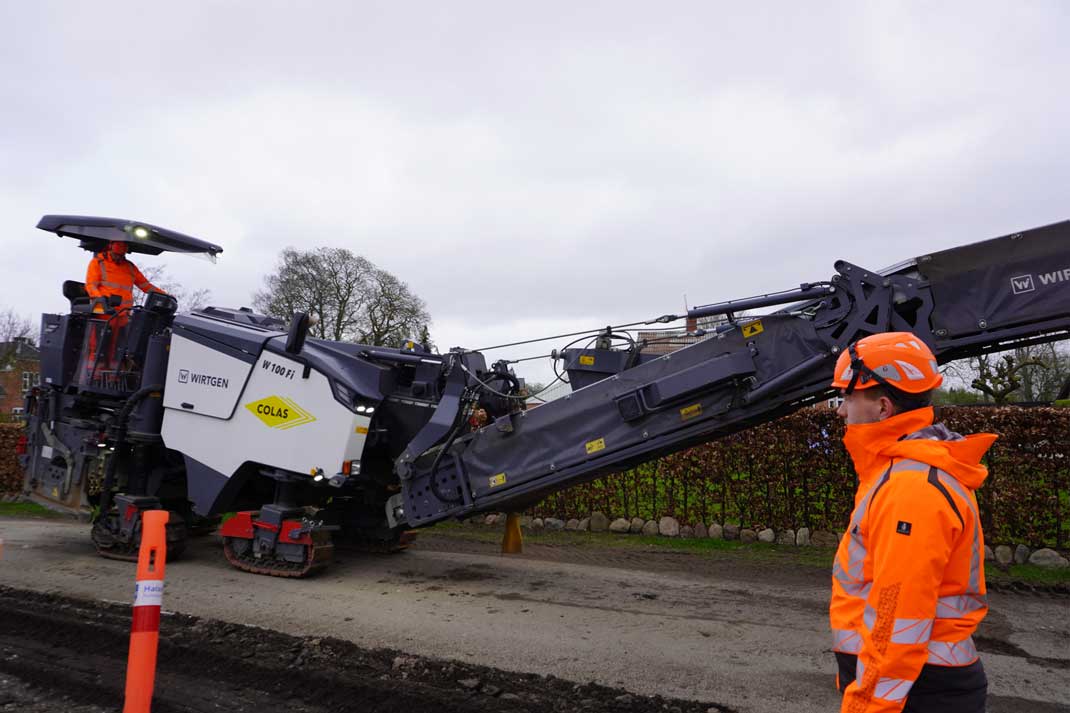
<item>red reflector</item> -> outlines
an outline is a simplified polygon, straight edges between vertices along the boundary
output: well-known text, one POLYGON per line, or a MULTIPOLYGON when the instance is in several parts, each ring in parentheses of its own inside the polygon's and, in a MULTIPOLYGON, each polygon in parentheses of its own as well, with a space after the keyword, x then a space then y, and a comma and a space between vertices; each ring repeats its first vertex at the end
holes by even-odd
POLYGON ((342 465, 342 473, 347 476, 351 475, 352 465, 352 461, 344 461, 342 465))
POLYGON ((18 438, 15 449, 16 455, 26 455, 28 448, 28 438, 25 434, 21 434, 18 438))

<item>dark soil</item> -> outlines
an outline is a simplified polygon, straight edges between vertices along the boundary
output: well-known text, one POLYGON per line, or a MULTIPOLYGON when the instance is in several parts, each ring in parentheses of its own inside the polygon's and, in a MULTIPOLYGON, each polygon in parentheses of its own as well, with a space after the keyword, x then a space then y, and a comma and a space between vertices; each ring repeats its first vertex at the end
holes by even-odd
MULTIPOLYGON (((238 713, 283 708, 292 713, 344 712, 387 713, 526 711, 580 711, 594 713, 704 713, 731 709, 707 703, 641 696, 595 684, 577 684, 552 677, 517 673, 408 655, 387 649, 370 650, 333 638, 296 637, 272 631, 177 614, 163 615, 153 713, 185 713, 226 710, 238 713)), ((0 703, 40 712, 115 710, 121 708, 131 607, 0 587, 0 703)))

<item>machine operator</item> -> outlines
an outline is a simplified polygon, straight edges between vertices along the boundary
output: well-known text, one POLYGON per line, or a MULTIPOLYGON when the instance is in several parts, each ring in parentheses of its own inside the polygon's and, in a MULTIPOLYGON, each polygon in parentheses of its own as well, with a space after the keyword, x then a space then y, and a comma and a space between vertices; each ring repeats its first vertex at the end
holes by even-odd
MULTIPOLYGON (((96 302, 93 312, 104 313, 107 298, 114 295, 120 297, 119 314, 124 316, 133 306, 133 286, 145 292, 166 293, 148 281, 133 262, 126 259, 128 245, 120 240, 108 243, 107 249, 95 254, 89 263, 85 283, 86 291, 91 299, 104 298, 96 302)), ((122 316, 118 319, 125 321, 122 316)))

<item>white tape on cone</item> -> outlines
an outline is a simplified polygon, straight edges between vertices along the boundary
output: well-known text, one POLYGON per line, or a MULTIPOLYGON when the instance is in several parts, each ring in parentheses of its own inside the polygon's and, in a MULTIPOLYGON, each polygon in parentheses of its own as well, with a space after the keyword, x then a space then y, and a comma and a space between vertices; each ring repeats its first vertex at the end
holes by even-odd
POLYGON ((164 580, 144 580, 136 582, 134 606, 161 606, 164 587, 164 580))

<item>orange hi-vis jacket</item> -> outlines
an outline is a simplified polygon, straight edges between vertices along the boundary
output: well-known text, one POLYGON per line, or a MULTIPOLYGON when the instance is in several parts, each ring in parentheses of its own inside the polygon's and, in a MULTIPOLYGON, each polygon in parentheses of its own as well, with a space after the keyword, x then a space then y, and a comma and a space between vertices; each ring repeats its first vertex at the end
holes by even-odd
MULTIPOLYGON (((105 251, 94 255, 89 264, 85 284, 86 292, 92 298, 106 297, 117 294, 122 300, 120 310, 127 310, 133 307, 133 285, 145 292, 163 292, 150 283, 133 263, 126 259, 119 261, 114 260, 109 252, 105 251)), ((104 312, 103 305, 96 305, 93 311, 104 312)))
POLYGON ((989 433, 963 437, 936 423, 932 407, 905 412, 880 422, 848 425, 844 441, 860 479, 849 529, 841 541, 835 558, 830 616, 835 651, 857 655, 856 679, 844 690, 843 713, 872 713, 902 710, 911 687, 924 666, 966 667, 978 659, 972 634, 987 612, 982 532, 974 493, 988 474, 979 461, 997 437, 989 433))

